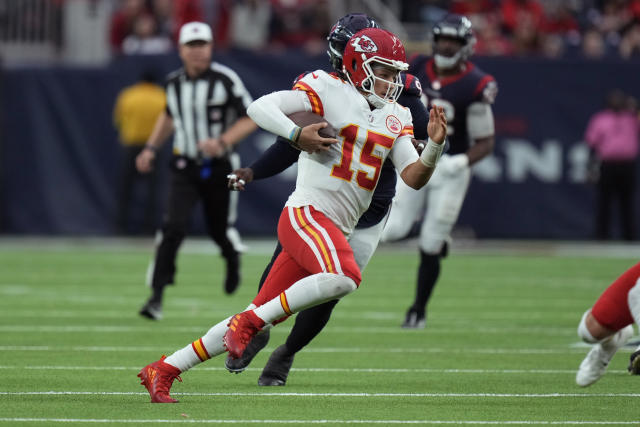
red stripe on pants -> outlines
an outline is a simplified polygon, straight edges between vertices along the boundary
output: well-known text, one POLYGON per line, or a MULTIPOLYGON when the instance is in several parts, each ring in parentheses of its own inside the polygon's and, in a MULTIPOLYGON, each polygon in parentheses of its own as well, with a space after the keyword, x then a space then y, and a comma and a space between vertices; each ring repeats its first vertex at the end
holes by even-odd
MULTIPOLYGON (((278 237, 284 249, 276 260, 263 286, 253 302, 257 307, 277 296, 299 280, 310 275, 323 272, 322 266, 318 263, 318 258, 309 245, 297 232, 291 222, 288 210, 293 208, 285 207, 280 217, 278 228, 278 237)), ((342 232, 321 212, 309 207, 310 212, 314 220, 325 229, 334 246, 344 274, 354 280, 358 286, 361 281, 361 273, 355 261, 352 250, 342 232)))

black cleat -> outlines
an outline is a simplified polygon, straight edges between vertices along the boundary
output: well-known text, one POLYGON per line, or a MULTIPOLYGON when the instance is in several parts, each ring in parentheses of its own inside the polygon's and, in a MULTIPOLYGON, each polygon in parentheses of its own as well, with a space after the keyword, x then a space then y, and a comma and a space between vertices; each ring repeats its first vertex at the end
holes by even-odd
POLYGON ((233 255, 226 259, 226 276, 224 284, 224 289, 225 293, 230 295, 234 293, 238 287, 240 282, 240 257, 238 253, 233 255))
POLYGON ((425 316, 424 312, 421 313, 414 309, 410 308, 406 315, 405 321, 400 327, 407 329, 424 329, 426 324, 425 316))
POLYGON ((632 353, 630 357, 630 361, 628 366, 628 370, 631 375, 640 375, 640 349, 632 353))
POLYGON ((271 355, 258 380, 258 386, 285 386, 289 372, 293 363, 295 354, 290 354, 284 343, 276 349, 271 355))
POLYGON ((269 340, 270 334, 269 330, 265 330, 265 331, 255 336, 247 346, 241 357, 237 359, 232 358, 231 356, 227 356, 225 362, 225 366, 228 371, 232 373, 238 374, 242 372, 246 369, 253 359, 267 344, 269 340))
POLYGON ((161 320, 163 316, 161 303, 149 300, 144 306, 140 309, 139 314, 144 317, 148 318, 152 320, 161 320))

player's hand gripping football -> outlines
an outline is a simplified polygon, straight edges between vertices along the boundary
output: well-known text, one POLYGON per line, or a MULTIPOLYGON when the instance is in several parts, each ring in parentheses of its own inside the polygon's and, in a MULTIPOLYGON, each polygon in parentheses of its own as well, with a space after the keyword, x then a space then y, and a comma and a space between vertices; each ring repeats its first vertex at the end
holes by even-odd
POLYGON ((328 123, 316 123, 303 127, 299 138, 298 139, 297 144, 300 149, 309 153, 328 151, 331 145, 338 143, 338 140, 334 138, 328 138, 322 137, 319 133, 320 130, 328 126, 328 123))
POLYGON ((250 183, 253 179, 253 170, 250 168, 241 168, 233 171, 231 174, 227 175, 228 180, 228 188, 233 191, 244 191, 246 184, 250 183))
POLYGON ((433 106, 430 111, 428 124, 427 129, 428 135, 431 140, 436 143, 441 144, 443 143, 447 134, 447 121, 443 107, 433 106))

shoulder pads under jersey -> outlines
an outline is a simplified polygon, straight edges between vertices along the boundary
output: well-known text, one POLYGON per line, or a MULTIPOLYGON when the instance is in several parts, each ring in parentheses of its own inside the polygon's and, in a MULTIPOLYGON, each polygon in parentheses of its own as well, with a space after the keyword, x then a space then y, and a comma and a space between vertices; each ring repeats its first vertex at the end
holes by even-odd
MULTIPOLYGON (((297 76, 294 80, 292 86, 293 88, 302 78, 311 73, 316 73, 311 71, 307 71, 297 76)), ((337 72, 329 72, 328 75, 340 78, 340 77, 337 72)))

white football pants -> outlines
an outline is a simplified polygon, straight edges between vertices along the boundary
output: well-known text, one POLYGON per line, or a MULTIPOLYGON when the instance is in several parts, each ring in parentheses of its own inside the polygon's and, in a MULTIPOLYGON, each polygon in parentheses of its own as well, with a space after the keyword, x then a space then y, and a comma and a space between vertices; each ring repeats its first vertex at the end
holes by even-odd
POLYGON ((383 219, 376 225, 366 228, 356 228, 347 239, 353 251, 356 263, 362 273, 368 264, 379 244, 384 226, 388 220, 390 213, 390 209, 383 219))
POLYGON ((423 219, 419 240, 420 249, 427 254, 438 254, 441 250, 444 242, 450 240, 450 234, 457 220, 468 189, 471 177, 471 171, 468 166, 455 174, 446 174, 440 166, 448 161, 451 156, 443 154, 429 182, 419 190, 415 190, 406 185, 399 176, 389 218, 382 234, 382 241, 392 241, 406 237, 415 221, 423 219))

